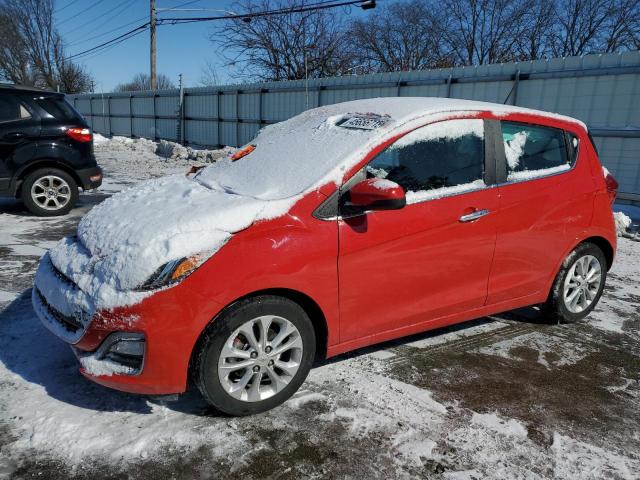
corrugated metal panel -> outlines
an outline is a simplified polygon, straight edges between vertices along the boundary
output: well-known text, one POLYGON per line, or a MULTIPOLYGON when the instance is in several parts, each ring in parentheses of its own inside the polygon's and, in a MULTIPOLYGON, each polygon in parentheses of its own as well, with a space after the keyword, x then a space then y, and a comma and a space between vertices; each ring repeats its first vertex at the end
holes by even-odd
MULTIPOLYGON (((183 138, 186 143, 209 146, 227 145, 238 146, 249 142, 264 124, 285 120, 309 108, 355 99, 385 96, 434 96, 471 99, 512 104, 570 115, 582 120, 592 128, 607 134, 596 138, 602 161, 619 179, 622 191, 640 195, 640 51, 617 54, 592 55, 525 62, 421 71, 339 77, 298 81, 273 82, 184 89, 183 138), (610 129, 623 130, 617 133, 610 129)), ((139 136, 177 140, 180 126, 180 90, 168 91, 98 94, 70 96, 77 109, 84 115, 95 131, 107 134, 139 136)))

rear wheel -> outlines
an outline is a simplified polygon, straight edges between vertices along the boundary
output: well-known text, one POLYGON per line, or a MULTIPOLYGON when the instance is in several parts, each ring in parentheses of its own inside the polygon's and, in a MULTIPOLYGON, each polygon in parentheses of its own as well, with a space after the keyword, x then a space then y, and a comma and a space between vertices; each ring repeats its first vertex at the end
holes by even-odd
POLYGON ((78 187, 74 179, 68 174, 60 169, 52 168, 45 168, 39 169, 29 174, 25 179, 21 188, 21 197, 27 209, 36 215, 41 216, 52 216, 63 215, 69 212, 78 200, 78 187))
POLYGON ((545 304, 543 310, 550 321, 569 323, 580 320, 588 315, 596 306, 602 294, 606 280, 607 266, 606 258, 599 247, 591 243, 582 243, 568 255, 556 277, 553 287, 545 304))
POLYGON ((315 356, 315 333, 309 317, 299 305, 287 299, 273 296, 260 296, 240 302, 232 307, 214 322, 202 340, 195 364, 196 384, 206 400, 219 410, 231 415, 247 415, 266 411, 284 402, 298 389, 308 374, 315 356))

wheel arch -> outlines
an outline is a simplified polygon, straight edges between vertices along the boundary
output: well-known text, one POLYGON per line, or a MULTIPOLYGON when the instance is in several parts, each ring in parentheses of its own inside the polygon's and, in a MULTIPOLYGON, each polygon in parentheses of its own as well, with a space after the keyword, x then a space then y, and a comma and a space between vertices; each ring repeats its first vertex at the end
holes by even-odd
POLYGON ((47 159, 45 158, 30 162, 17 172, 14 178, 14 191, 16 197, 20 197, 22 185, 26 177, 34 171, 45 168, 56 168, 63 171, 72 177, 76 183, 78 187, 82 187, 82 181, 78 176, 74 169, 62 162, 52 159, 47 159))
POLYGON ((614 258, 614 251, 613 247, 609 241, 605 238, 600 236, 593 236, 584 239, 575 246, 585 243, 591 243, 599 247, 602 251, 605 256, 607 263, 607 271, 609 271, 612 265, 614 258))
POLYGON ((309 317, 313 325, 316 336, 316 360, 321 360, 326 358, 328 345, 328 327, 326 318, 322 310, 316 301, 306 294, 297 290, 285 288, 273 288, 255 291, 238 298, 229 303, 216 314, 200 333, 192 349, 189 365, 189 377, 193 378, 195 364, 193 363, 196 359, 204 338, 208 331, 218 318, 239 302, 260 296, 268 295, 281 297, 289 300, 299 305, 309 317))

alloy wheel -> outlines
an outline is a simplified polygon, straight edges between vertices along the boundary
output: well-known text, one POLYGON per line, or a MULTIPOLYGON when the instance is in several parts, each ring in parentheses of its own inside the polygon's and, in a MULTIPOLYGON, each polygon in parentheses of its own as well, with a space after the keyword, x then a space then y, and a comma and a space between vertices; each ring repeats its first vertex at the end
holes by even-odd
POLYGON ((563 297, 566 308, 572 313, 579 313, 589 308, 597 296, 602 280, 602 267, 598 259, 592 255, 584 255, 576 260, 567 273, 564 283, 563 297))
POLYGON ((303 349, 302 337, 294 324, 285 318, 272 315, 265 315, 247 321, 233 332, 224 343, 218 362, 218 376, 224 390, 233 397, 241 401, 256 402, 269 398, 283 390, 295 376, 301 364, 303 349))
POLYGON ((34 203, 45 210, 54 211, 64 208, 69 202, 71 198, 71 189, 68 183, 63 179, 55 175, 49 175, 38 178, 31 187, 31 196, 34 203))

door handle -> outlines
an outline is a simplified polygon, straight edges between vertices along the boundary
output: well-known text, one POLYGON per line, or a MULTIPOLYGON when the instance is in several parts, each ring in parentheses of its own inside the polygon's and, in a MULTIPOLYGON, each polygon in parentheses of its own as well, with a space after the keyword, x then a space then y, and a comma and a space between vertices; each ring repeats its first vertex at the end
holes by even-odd
POLYGON ((483 210, 477 210, 468 214, 462 215, 459 219, 459 221, 465 223, 474 221, 490 213, 490 211, 486 209, 481 209, 483 210))

